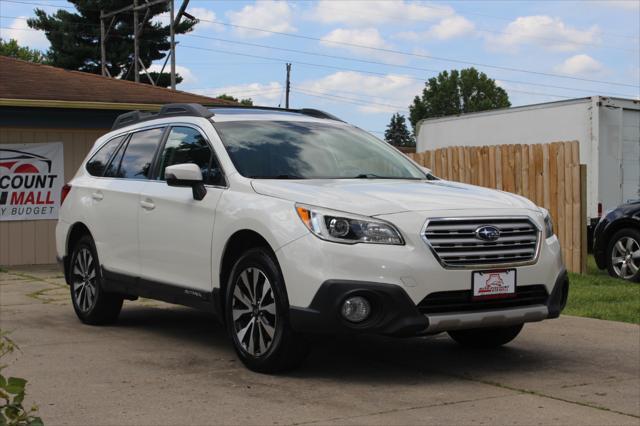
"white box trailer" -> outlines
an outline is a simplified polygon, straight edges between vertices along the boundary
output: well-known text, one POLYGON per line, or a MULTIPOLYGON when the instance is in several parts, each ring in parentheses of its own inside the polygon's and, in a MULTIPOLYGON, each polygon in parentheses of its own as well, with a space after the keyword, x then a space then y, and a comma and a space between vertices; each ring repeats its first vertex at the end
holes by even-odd
POLYGON ((640 198, 640 100, 595 96, 584 98, 539 104, 423 120, 417 125, 417 152, 452 146, 473 146, 515 144, 534 144, 577 140, 579 144, 580 163, 587 165, 587 220, 595 221, 603 210, 613 208, 626 201, 640 198))

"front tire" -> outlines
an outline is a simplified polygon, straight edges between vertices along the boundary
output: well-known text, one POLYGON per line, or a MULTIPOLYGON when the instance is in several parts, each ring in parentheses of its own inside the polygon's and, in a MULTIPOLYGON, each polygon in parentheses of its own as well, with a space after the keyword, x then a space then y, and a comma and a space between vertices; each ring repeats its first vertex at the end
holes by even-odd
POLYGON ((448 333, 452 339, 463 346, 477 348, 492 348, 504 345, 516 338, 523 328, 523 324, 517 324, 519 325, 500 327, 482 328, 462 330, 450 331, 448 333))
POLYGON ((225 297, 225 313, 227 328, 239 357, 248 368, 254 371, 264 373, 272 373, 289 370, 298 366, 304 359, 308 352, 307 342, 290 328, 288 312, 289 310, 288 299, 282 275, 272 254, 264 248, 256 248, 248 251, 237 260, 231 272, 225 297))
POLYGON ((607 251, 607 267, 609 274, 613 277, 619 278, 633 282, 640 282, 640 231, 632 228, 625 228, 616 232, 610 240, 607 251))
POLYGON ((74 246, 69 266, 70 288, 71 297, 74 309, 79 319, 84 323, 92 325, 99 325, 110 324, 116 321, 122 308, 123 298, 119 295, 112 293, 108 293, 103 290, 100 264, 93 240, 90 236, 84 235, 74 246))

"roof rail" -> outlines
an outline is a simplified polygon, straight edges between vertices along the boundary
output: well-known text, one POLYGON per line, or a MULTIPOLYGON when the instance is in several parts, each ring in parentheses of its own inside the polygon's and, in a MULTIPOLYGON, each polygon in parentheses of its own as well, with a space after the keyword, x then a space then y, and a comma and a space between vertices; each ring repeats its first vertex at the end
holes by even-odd
POLYGON ((114 122, 112 129, 113 130, 148 120, 172 116, 191 116, 209 118, 215 115, 213 111, 216 107, 224 109, 228 108, 249 109, 268 110, 298 113, 316 118, 328 119, 339 121, 344 121, 339 118, 326 112, 320 110, 307 108, 297 109, 291 109, 271 107, 236 105, 217 105, 209 107, 194 103, 175 103, 162 106, 159 112, 155 113, 150 112, 132 111, 119 115, 114 122))
POLYGON ((237 104, 239 105, 216 105, 208 107, 214 110, 217 108, 226 109, 246 109, 288 112, 298 113, 316 118, 321 118, 335 120, 343 122, 345 121, 333 115, 323 111, 315 109, 308 108, 296 109, 290 109, 286 108, 263 106, 243 105, 237 104))
POLYGON ((159 116, 177 115, 181 115, 196 116, 204 118, 209 118, 215 114, 208 109, 200 104, 192 103, 174 103, 172 104, 167 104, 160 108, 159 116))
POLYGON ((112 126, 112 130, 123 127, 142 121, 149 119, 156 114, 149 112, 143 112, 136 110, 119 115, 115 120, 112 126))
POLYGON ((339 118, 329 113, 316 109, 307 108, 303 108, 297 111, 300 112, 300 113, 306 115, 317 118, 322 118, 334 120, 339 121, 344 121, 339 118))
POLYGON ((207 108, 199 104, 191 103, 175 103, 163 105, 158 113, 135 111, 125 113, 118 116, 114 122, 112 129, 113 130, 148 120, 172 116, 191 116, 207 118, 213 117, 214 113, 207 108))

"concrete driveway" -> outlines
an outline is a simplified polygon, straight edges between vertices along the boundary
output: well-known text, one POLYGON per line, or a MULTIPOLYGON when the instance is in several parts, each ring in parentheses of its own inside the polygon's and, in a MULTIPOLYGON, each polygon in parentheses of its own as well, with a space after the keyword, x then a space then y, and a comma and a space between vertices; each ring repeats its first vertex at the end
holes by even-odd
POLYGON ((6 373, 29 378, 27 403, 36 402, 46 424, 405 424, 593 424, 640 425, 640 327, 628 324, 570 317, 529 325, 517 340, 504 349, 485 351, 463 350, 445 336, 397 340, 382 338, 328 339, 318 342, 312 355, 301 369, 279 377, 250 373, 238 361, 222 327, 204 313, 150 301, 126 302, 118 325, 107 327, 84 326, 76 319, 61 274, 52 266, 0 272, 0 328, 7 330, 23 350, 12 359, 6 373))

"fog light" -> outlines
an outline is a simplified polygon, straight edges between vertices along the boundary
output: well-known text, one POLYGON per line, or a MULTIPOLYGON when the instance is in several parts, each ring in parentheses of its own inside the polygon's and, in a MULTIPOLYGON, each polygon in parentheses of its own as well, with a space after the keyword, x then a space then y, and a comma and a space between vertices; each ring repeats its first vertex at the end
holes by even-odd
POLYGON ((371 306, 369 302, 366 298, 360 296, 348 297, 343 303, 341 310, 342 316, 347 320, 354 323, 363 321, 369 317, 371 313, 371 306))

